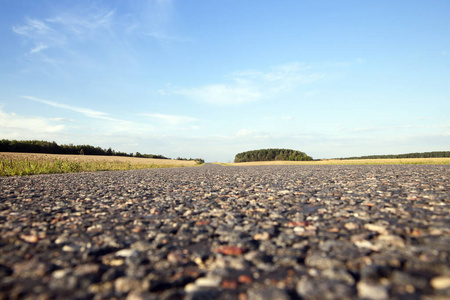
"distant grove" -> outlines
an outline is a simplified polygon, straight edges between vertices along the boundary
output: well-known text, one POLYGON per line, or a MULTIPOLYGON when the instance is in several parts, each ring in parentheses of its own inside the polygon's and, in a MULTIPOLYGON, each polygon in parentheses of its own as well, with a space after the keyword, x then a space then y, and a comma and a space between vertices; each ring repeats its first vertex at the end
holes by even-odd
POLYGON ((261 149, 259 150, 255 150, 238 153, 235 157, 234 163, 242 162, 263 161, 278 161, 282 160, 289 161, 310 161, 314 159, 303 152, 289 149, 261 149))
POLYGON ((450 157, 450 151, 432 151, 434 152, 412 153, 403 154, 389 155, 375 155, 356 157, 340 158, 341 160, 360 159, 392 159, 413 158, 441 158, 450 157))

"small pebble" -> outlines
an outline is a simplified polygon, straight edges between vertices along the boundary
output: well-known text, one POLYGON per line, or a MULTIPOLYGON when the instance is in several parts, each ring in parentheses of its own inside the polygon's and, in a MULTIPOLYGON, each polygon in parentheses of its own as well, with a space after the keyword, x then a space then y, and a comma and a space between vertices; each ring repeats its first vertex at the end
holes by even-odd
POLYGON ((430 283, 433 288, 438 290, 450 288, 450 276, 439 276, 431 279, 430 283))
POLYGON ((204 287, 210 288, 214 288, 220 286, 221 280, 221 278, 219 277, 201 277, 203 278, 199 278, 195 281, 195 285, 198 287, 201 287, 206 288, 204 287))
POLYGON ((389 299, 389 296, 387 288, 384 285, 380 284, 371 283, 360 281, 357 285, 358 296, 361 298, 371 300, 382 300, 389 299))

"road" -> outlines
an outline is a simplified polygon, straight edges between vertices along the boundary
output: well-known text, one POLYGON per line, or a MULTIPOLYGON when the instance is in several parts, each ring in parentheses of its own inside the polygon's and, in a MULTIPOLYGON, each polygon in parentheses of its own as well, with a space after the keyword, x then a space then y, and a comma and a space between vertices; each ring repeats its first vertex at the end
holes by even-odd
POLYGON ((428 165, 360 166, 285 166, 225 167, 207 164, 203 167, 8 177, 0 178, 0 299, 298 299, 418 299, 426 295, 431 299, 443 299, 450 296, 450 166, 428 165))

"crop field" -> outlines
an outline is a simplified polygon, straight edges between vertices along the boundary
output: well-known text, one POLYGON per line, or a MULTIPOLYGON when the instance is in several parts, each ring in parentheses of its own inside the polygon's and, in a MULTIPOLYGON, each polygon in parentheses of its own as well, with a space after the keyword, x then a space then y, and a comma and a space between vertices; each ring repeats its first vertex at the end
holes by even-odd
POLYGON ((264 161, 252 162, 234 163, 224 164, 222 165, 235 166, 246 166, 269 165, 383 165, 406 164, 450 164, 450 158, 405 158, 403 159, 365 159, 343 160, 331 160, 305 161, 264 161))
POLYGON ((66 155, 46 154, 24 153, 10 153, 4 152, 0 154, 0 176, 28 175, 41 174, 77 172, 120 170, 159 168, 182 167, 191 167, 197 165, 195 161, 172 160, 166 159, 156 159, 132 157, 114 156, 80 155, 66 155))

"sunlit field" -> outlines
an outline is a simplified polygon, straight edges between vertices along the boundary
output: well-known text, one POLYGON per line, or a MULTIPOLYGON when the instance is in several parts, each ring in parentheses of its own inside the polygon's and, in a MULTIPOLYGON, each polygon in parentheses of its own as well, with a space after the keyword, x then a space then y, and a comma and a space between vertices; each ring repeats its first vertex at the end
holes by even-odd
POLYGON ((365 159, 343 160, 329 160, 307 161, 266 161, 254 162, 232 163, 224 164, 222 165, 237 166, 246 166, 269 165, 384 165, 407 164, 450 164, 450 158, 405 158, 403 159, 365 159))
POLYGON ((192 167, 198 165, 195 161, 172 160, 166 159, 156 159, 132 157, 112 156, 80 155, 65 155, 45 154, 23 153, 9 153, 5 152, 0 154, 0 176, 28 175, 43 174, 77 172, 103 171, 159 168, 182 167, 192 167))

